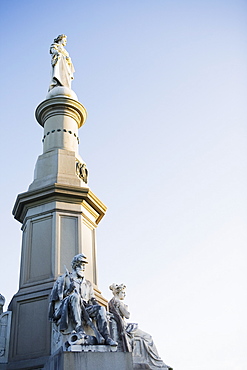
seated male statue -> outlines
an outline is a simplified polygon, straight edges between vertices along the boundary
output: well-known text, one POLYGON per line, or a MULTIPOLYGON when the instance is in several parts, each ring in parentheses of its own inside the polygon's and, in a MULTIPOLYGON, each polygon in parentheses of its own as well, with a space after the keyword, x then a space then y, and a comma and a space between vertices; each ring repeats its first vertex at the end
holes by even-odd
POLYGON ((109 333, 105 308, 98 304, 94 295, 92 283, 85 279, 84 272, 85 272, 86 258, 83 254, 77 254, 73 259, 71 263, 72 269, 72 274, 67 270, 65 275, 59 276, 54 285, 50 296, 49 319, 59 325, 61 332, 67 332, 70 323, 72 329, 80 336, 85 336, 84 324, 90 326, 93 330, 98 344, 103 344, 113 346, 117 346, 117 342, 113 341, 109 333), (91 319, 95 320, 97 327, 96 329, 91 319))

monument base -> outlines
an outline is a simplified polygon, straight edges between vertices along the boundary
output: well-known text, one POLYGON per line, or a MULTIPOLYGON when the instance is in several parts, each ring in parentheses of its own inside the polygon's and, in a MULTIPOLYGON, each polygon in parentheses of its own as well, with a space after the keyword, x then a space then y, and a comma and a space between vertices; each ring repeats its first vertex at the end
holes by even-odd
POLYGON ((61 347, 57 352, 52 355, 44 366, 44 370, 69 370, 67 369, 76 370, 94 370, 98 369, 103 370, 133 370, 133 366, 132 353, 116 352, 82 352, 64 351, 61 347))

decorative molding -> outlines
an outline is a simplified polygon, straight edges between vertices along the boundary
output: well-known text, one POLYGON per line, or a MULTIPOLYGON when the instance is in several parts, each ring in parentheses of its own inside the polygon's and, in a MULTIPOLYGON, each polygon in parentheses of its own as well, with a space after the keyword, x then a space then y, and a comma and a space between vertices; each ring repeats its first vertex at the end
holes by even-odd
POLYGON ((85 203, 92 207, 93 211, 96 212, 96 216, 95 223, 98 224, 106 213, 107 208, 93 192, 87 187, 75 187, 57 184, 53 184, 43 188, 25 192, 18 195, 12 212, 14 216, 19 222, 23 223, 25 219, 28 209, 41 204, 48 203, 51 201, 61 201, 70 203, 79 204, 84 206, 85 203))

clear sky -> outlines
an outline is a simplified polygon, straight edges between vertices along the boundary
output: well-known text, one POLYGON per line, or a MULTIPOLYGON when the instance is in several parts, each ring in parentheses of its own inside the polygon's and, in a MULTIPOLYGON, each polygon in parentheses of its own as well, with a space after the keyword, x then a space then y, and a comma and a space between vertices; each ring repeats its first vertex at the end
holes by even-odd
POLYGON ((0 0, 1 60, 1 87, 0 94, 1 116, 1 186, 1 248, 0 293, 6 297, 7 305, 18 288, 21 236, 21 226, 11 214, 17 194, 26 191, 33 178, 33 172, 37 156, 42 153, 42 129, 35 120, 34 112, 38 104, 45 99, 50 79, 50 63, 49 46, 57 35, 63 33, 69 37, 67 47, 76 70, 73 88, 88 112, 87 122, 80 130, 80 153, 89 168, 89 187, 107 206, 109 210, 97 229, 99 286, 105 298, 112 298, 108 286, 114 282, 127 284, 127 301, 131 314, 131 322, 138 322, 141 329, 152 334, 162 359, 176 370, 247 370, 246 270, 247 214, 247 124, 247 2, 239 0, 90 0, 52 1, 0 0))

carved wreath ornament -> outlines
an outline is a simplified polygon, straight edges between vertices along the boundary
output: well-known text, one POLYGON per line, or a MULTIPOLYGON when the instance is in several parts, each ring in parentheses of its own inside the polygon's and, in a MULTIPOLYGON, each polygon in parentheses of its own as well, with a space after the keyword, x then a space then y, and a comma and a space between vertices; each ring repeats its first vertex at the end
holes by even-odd
POLYGON ((78 161, 77 163, 76 161, 76 172, 79 178, 81 178, 86 184, 88 181, 88 171, 85 163, 82 163, 78 161))

